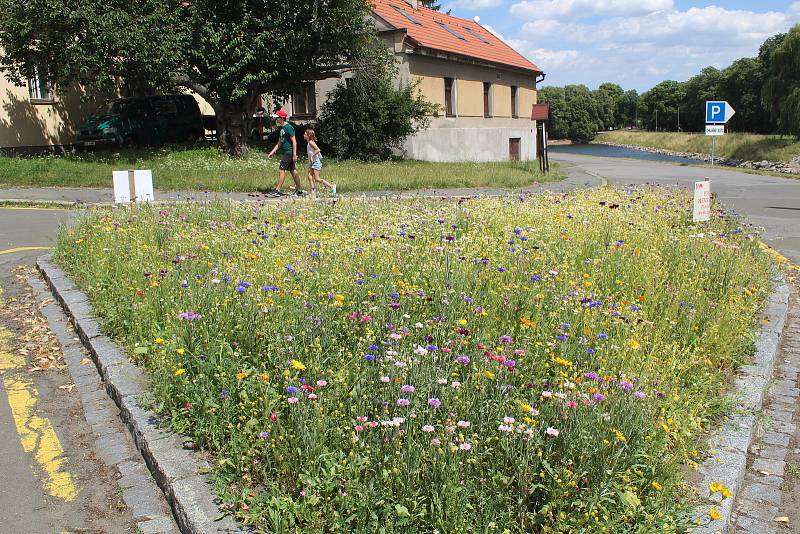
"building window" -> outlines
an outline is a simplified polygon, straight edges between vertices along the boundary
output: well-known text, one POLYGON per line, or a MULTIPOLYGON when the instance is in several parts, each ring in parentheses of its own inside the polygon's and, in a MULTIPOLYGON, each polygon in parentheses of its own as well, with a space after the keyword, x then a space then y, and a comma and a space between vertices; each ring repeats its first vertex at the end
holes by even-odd
POLYGON ((518 99, 518 86, 511 86, 511 110, 512 118, 519 118, 518 99))
POLYGON ((45 76, 42 69, 37 68, 33 76, 28 78, 29 97, 31 101, 38 102, 52 102, 53 98, 52 89, 45 76))
POLYGON ((454 99, 453 88, 454 82, 453 78, 444 78, 444 87, 445 113, 447 117, 455 117, 454 108, 454 99))
POLYGON ((315 85, 312 81, 311 82, 303 83, 300 89, 295 91, 292 96, 293 116, 306 117, 316 117, 316 102, 315 85))
POLYGON ((484 116, 486 118, 492 117, 491 100, 491 90, 492 84, 489 82, 484 82, 483 87, 484 116))

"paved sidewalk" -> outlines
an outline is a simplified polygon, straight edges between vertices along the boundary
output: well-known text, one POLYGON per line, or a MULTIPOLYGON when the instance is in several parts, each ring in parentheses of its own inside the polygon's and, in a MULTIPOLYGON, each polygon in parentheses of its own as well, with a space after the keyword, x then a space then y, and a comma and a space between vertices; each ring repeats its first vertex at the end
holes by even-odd
POLYGON ((800 371, 800 296, 796 284, 789 299, 789 311, 771 385, 768 394, 758 437, 750 446, 747 471, 742 488, 736 498, 731 531, 736 533, 767 534, 790 532, 800 533, 800 497, 796 490, 800 485, 800 468, 797 463, 800 459, 800 433, 798 425, 800 421, 800 390, 798 386, 798 375, 800 371))
MULTIPOLYGON (((562 192, 578 188, 599 186, 605 183, 603 179, 589 174, 577 168, 566 170, 567 178, 559 182, 535 183, 518 190, 512 190, 500 188, 475 188, 425 189, 401 192, 393 191, 373 191, 353 193, 341 193, 339 197, 384 197, 389 196, 408 197, 431 196, 457 197, 481 195, 506 195, 513 192, 538 192, 544 190, 562 192)), ((58 187, 38 188, 18 187, 16 188, 0 188, 0 200, 40 201, 75 204, 113 203, 113 188, 64 188, 58 187)), ((259 193, 188 191, 165 191, 155 190, 155 200, 194 200, 231 199, 239 201, 277 200, 259 193)), ((284 199, 294 197, 288 194, 284 199)))

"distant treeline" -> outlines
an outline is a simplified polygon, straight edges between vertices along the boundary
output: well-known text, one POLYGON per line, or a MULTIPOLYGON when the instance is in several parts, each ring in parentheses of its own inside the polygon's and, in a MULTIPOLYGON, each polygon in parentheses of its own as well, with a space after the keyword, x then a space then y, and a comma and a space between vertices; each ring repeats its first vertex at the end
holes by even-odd
POLYGON ((800 136, 800 24, 787 32, 770 37, 761 46, 757 57, 739 59, 723 70, 712 67, 704 68, 701 73, 684 82, 666 80, 640 95, 634 90, 626 91, 615 83, 604 83, 594 91, 583 85, 568 85, 564 87, 544 87, 539 92, 539 101, 551 103, 550 137, 558 139, 591 140, 598 131, 631 127, 663 131, 702 131, 704 127, 704 102, 708 100, 727 100, 737 112, 728 124, 731 131, 770 134, 788 134, 800 136))

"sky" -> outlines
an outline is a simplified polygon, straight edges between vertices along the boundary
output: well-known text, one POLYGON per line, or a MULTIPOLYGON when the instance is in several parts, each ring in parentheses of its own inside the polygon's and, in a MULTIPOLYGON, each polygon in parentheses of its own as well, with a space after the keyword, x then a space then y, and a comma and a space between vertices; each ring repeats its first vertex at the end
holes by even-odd
POLYGON ((800 0, 778 1, 772 0, 707 2, 700 0, 441 0, 442 11, 452 10, 452 15, 472 19, 478 15, 482 24, 540 67, 547 75, 543 85, 585 84, 592 89, 605 82, 616 82, 625 89, 635 89, 641 92, 666 79, 684 81, 708 66, 723 68, 738 58, 756 56, 761 43, 770 36, 787 30, 800 22, 800 0))

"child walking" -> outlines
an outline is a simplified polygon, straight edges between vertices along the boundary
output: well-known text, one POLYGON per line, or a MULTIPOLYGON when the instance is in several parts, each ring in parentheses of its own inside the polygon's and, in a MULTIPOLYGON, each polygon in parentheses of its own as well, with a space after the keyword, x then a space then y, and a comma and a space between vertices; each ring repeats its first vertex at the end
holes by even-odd
POLYGON ((307 142, 307 149, 309 164, 308 176, 311 192, 316 194, 316 183, 320 183, 330 188, 332 195, 336 195, 337 186, 323 179, 320 175, 322 167, 322 158, 321 151, 316 143, 316 136, 313 129, 305 129, 304 138, 307 142))

